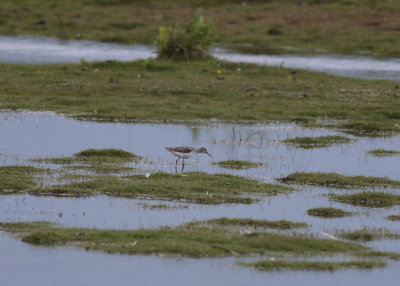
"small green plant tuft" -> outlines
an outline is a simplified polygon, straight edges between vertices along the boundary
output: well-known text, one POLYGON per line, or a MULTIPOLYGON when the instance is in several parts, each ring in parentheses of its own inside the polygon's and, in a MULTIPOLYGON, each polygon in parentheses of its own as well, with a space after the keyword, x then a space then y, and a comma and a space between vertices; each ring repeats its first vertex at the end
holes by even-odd
POLYGON ((295 147, 307 149, 312 148, 319 148, 328 147, 333 145, 340 144, 350 143, 356 141, 356 140, 349 138, 341 136, 323 136, 319 137, 298 137, 290 139, 283 140, 284 143, 295 146, 295 147))
POLYGON ((378 157, 393 156, 398 156, 400 155, 400 151, 392 150, 379 149, 375 149, 367 152, 367 154, 370 154, 378 157))
POLYGON ((269 260, 260 261, 249 263, 238 263, 241 265, 246 266, 253 267, 259 270, 266 271, 280 270, 309 271, 333 271, 341 269, 355 268, 360 269, 369 269, 379 267, 385 267, 387 263, 379 261, 353 261, 331 262, 309 261, 301 261, 269 260))
POLYGON ((393 206, 400 203, 400 195, 397 195, 379 192, 363 192, 361 193, 352 194, 344 195, 331 195, 330 198, 336 201, 347 203, 358 206, 373 207, 388 207, 393 206))
POLYGON ((223 168, 238 169, 245 169, 254 168, 262 166, 262 163, 254 162, 243 160, 224 160, 226 161, 215 162, 211 164, 216 165, 218 165, 223 168))
POLYGON ((373 229, 363 228, 363 229, 352 231, 339 233, 339 236, 345 239, 356 241, 366 242, 375 240, 386 239, 398 239, 400 238, 400 234, 398 233, 392 232, 386 229, 373 229))
POLYGON ((352 215, 352 213, 350 212, 345 211, 341 209, 333 208, 312 208, 314 209, 309 209, 307 212, 308 215, 312 216, 316 216, 326 218, 338 218, 352 215))
POLYGON ((29 189, 37 185, 34 175, 46 172, 47 170, 29 166, 2 166, 0 169, 0 194, 16 193, 17 192, 29 189))
POLYGON ((129 152, 119 149, 112 148, 110 149, 88 149, 74 154, 75 157, 107 157, 126 158, 137 158, 138 156, 129 152))
POLYGON ((400 187, 400 181, 397 181, 386 178, 376 177, 354 176, 346 176, 335 173, 311 172, 313 173, 297 172, 289 175, 285 177, 278 179, 285 183, 292 184, 313 185, 318 186, 338 188, 365 188, 369 187, 376 188, 393 188, 400 187))
POLYGON ((294 222, 283 220, 278 221, 260 220, 253 219, 247 218, 228 218, 222 217, 224 218, 211 219, 211 220, 195 222, 189 224, 199 225, 197 224, 204 225, 216 225, 226 227, 247 227, 260 228, 279 229, 283 229, 302 228, 307 227, 307 224, 302 222, 294 222))
POLYGON ((194 18, 186 28, 181 27, 169 28, 161 26, 159 29, 159 35, 157 41, 158 54, 160 58, 167 58, 188 60, 209 58, 211 56, 207 53, 207 49, 213 44, 215 37, 215 31, 211 22, 206 22, 203 17, 202 10, 198 9, 194 18))
POLYGON ((400 221, 400 215, 389 215, 391 216, 387 216, 386 219, 393 221, 400 221))

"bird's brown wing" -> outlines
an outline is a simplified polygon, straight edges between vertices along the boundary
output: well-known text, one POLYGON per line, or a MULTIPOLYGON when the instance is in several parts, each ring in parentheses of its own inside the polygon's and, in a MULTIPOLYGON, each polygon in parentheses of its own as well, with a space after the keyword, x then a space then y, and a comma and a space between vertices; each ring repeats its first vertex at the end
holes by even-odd
POLYGON ((193 147, 183 146, 180 146, 176 147, 165 147, 169 149, 166 150, 171 150, 182 153, 190 153, 194 149, 193 147))

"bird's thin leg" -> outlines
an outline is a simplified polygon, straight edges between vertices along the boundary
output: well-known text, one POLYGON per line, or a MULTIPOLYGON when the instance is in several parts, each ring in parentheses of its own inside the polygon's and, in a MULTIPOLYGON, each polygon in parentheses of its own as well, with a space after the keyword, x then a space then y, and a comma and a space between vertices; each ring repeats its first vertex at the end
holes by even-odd
POLYGON ((182 168, 181 173, 183 173, 184 169, 184 164, 182 164, 182 168))
POLYGON ((182 158, 179 157, 176 161, 176 166, 178 163, 178 161, 182 158))
POLYGON ((184 158, 182 158, 182 166, 184 166, 184 158))

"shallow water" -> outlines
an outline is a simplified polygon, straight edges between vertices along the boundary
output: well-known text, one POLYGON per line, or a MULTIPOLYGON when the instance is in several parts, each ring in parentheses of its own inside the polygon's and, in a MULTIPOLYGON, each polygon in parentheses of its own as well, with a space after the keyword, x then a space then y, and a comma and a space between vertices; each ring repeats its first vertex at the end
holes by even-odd
POLYGON ((339 132, 329 130, 304 128, 298 125, 278 123, 243 125, 215 123, 203 124, 172 124, 150 123, 133 124, 127 123, 104 123, 79 121, 59 116, 53 113, 42 113, 26 112, 20 113, 0 112, 0 134, 8 134, 0 138, 0 165, 11 164, 18 162, 23 163, 28 158, 70 156, 75 153, 90 148, 119 148, 145 157, 143 163, 131 165, 146 170, 157 170, 175 173, 175 157, 163 148, 167 146, 204 146, 214 158, 200 154, 185 162, 185 171, 203 171, 211 173, 225 172, 271 182, 280 177, 297 171, 308 172, 336 172, 347 175, 384 176, 394 179, 399 179, 400 170, 399 157, 378 158, 364 153, 370 149, 380 148, 400 150, 399 136, 373 138, 348 136, 359 140, 357 142, 325 148, 313 149, 299 149, 280 142, 282 140, 302 136, 315 136, 338 135, 339 132), (211 163, 230 159, 260 162, 265 166, 246 170, 232 170, 219 167, 211 163))
POLYGON ((0 284, 9 286, 32 285, 58 285, 62 286, 81 285, 163 285, 248 285, 250 280, 252 285, 298 285, 300 281, 304 285, 376 285, 383 282, 388 286, 398 285, 398 268, 400 264, 396 262, 385 268, 366 271, 346 270, 332 273, 328 272, 262 272, 248 268, 236 266, 232 258, 209 259, 167 258, 148 256, 109 255, 61 247, 51 248, 35 247, 18 241, 3 233, 0 233, 0 284))
MULTIPOLYGON (((0 134, 7 134, 0 137, 0 165, 21 164, 38 164, 28 162, 29 158, 68 156, 88 148, 121 148, 145 157, 141 163, 131 165, 145 172, 181 172, 180 168, 175 169, 175 157, 165 150, 164 146, 189 145, 206 147, 215 159, 201 154, 187 161, 184 171, 199 171, 213 173, 229 173, 269 182, 296 171, 332 171, 347 175, 386 176, 400 181, 400 170, 399 157, 376 158, 364 152, 375 148, 400 149, 399 136, 373 138, 348 136, 359 140, 357 142, 328 148, 304 150, 288 146, 279 141, 299 136, 337 135, 341 133, 329 130, 304 128, 294 124, 275 123, 242 125, 217 123, 179 124, 142 123, 105 123, 78 121, 47 112, 43 113, 25 112, 0 112, 0 134), (211 164, 226 159, 244 159, 263 163, 263 167, 244 170, 229 170, 211 164)), ((364 227, 385 228, 400 232, 399 224, 385 219, 387 215, 400 213, 400 207, 384 208, 363 208, 329 201, 326 194, 356 192, 360 190, 339 190, 311 187, 298 187, 296 192, 264 198, 258 203, 247 205, 223 205, 211 206, 186 203, 114 198, 105 196, 85 198, 69 198, 39 197, 27 195, 0 195, 0 221, 9 222, 42 220, 56 222, 64 226, 124 229, 153 228, 166 225, 174 226, 195 220, 203 220, 218 217, 238 217, 274 220, 283 219, 309 223, 309 228, 297 231, 311 233, 318 237, 325 237, 321 232, 333 235, 339 230, 352 230, 364 227), (336 207, 358 213, 354 216, 337 219, 325 219, 308 216, 306 212, 310 207, 336 207), (172 210, 150 210, 145 206, 160 203, 179 207, 172 210)), ((36 247, 22 243, 4 232, 0 232, 0 285, 24 285, 29 284, 56 285, 107 285, 112 282, 118 285, 128 285, 134 281, 140 285, 168 284, 213 285, 246 285, 250 282, 255 285, 286 285, 301 282, 302 284, 347 285, 353 284, 374 285, 379 281, 385 281, 385 285, 398 285, 397 262, 392 262, 384 269, 366 271, 348 270, 331 273, 301 272, 275 272, 265 273, 235 265, 236 259, 194 259, 109 255, 61 247, 51 248, 36 247)), ((383 240, 367 244, 379 250, 400 251, 399 241, 383 240)), ((385 190, 389 192, 398 192, 398 190, 385 190)))
MULTIPOLYGON (((156 52, 154 47, 135 45, 114 44, 80 40, 60 40, 49 38, 22 36, 15 37, 5 36, 0 36, 0 62, 15 63, 28 63, 32 64, 47 63, 78 63, 83 59, 87 61, 103 61, 107 60, 130 61, 140 59, 145 59, 151 57, 156 57, 156 52)), ((236 62, 252 63, 264 65, 277 66, 283 66, 288 68, 303 69, 312 71, 325 72, 336 75, 350 77, 369 79, 382 79, 400 81, 400 59, 378 59, 369 57, 355 56, 327 55, 261 55, 243 54, 223 49, 214 48, 211 52, 215 57, 229 61, 236 62)))

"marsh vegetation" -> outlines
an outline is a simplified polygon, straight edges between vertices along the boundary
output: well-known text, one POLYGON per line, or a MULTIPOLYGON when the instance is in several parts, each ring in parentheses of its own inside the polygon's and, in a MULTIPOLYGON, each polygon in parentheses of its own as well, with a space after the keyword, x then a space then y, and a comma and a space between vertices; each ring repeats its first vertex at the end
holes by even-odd
POLYGON ((310 185, 337 188, 396 188, 400 187, 400 181, 393 180, 386 178, 377 177, 355 176, 346 176, 335 173, 325 173, 319 172, 309 173, 297 172, 289 175, 278 180, 288 184, 310 185))
POLYGON ((346 137, 342 136, 335 135, 337 136, 332 136, 310 137, 299 137, 288 139, 283 140, 282 142, 286 143, 286 144, 295 146, 295 147, 307 149, 314 148, 325 148, 334 145, 349 143, 356 141, 357 140, 346 137))

